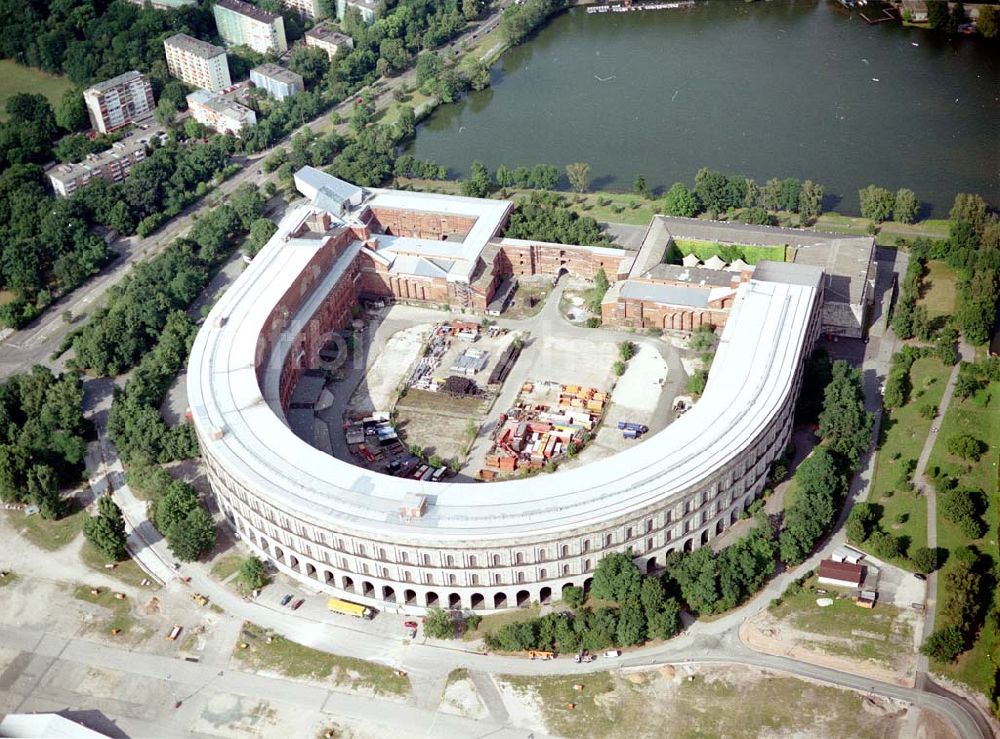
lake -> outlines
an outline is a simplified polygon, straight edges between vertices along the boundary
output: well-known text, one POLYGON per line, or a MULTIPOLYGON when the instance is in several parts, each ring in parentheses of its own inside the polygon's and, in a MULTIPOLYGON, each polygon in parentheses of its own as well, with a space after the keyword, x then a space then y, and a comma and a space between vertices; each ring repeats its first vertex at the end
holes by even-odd
POLYGON ((857 189, 871 183, 890 188, 911 187, 925 204, 921 216, 945 217, 956 192, 978 192, 995 206, 1000 203, 1000 45, 966 37, 954 39, 891 22, 871 25, 832 2, 709 2, 690 9, 589 15, 580 7, 559 15, 528 42, 508 52, 492 70, 492 87, 454 104, 440 106, 421 127, 408 153, 437 161, 463 176, 475 159, 491 167, 586 162, 592 165, 593 188, 629 190, 636 175, 643 174, 651 186, 666 187, 678 180, 690 183, 700 166, 753 177, 760 183, 771 177, 810 178, 827 186, 826 208, 857 214, 857 189))

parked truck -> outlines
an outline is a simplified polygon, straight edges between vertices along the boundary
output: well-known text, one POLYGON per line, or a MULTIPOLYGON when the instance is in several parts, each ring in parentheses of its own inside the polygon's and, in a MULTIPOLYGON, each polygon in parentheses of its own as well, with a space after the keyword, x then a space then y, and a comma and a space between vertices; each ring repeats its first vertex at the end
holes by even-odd
POLYGON ((371 619, 373 615, 372 609, 359 604, 335 598, 328 598, 328 610, 338 613, 364 619, 371 619))
POLYGON ((632 422, 618 421, 618 429, 625 431, 631 430, 634 431, 639 435, 647 433, 649 429, 645 425, 632 422))

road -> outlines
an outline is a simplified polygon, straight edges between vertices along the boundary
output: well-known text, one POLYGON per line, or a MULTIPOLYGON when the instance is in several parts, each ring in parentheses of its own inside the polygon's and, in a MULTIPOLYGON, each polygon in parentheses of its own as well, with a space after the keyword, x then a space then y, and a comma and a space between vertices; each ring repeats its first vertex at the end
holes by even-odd
MULTIPOLYGON (((49 359, 67 333, 82 325, 82 320, 69 325, 60 317, 67 309, 74 316, 81 316, 93 310, 110 287, 117 283, 136 262, 161 252, 175 239, 185 234, 201 214, 211 209, 220 196, 224 198, 242 184, 248 182, 262 186, 265 182, 275 180, 277 175, 258 175, 259 163, 276 149, 288 144, 293 136, 308 127, 318 134, 332 129, 331 114, 337 113, 345 117, 349 114, 360 91, 335 107, 303 125, 268 149, 254 155, 234 158, 234 162, 244 164, 243 169, 206 196, 188 207, 158 231, 144 239, 133 236, 121 239, 112 246, 121 256, 98 275, 53 303, 38 320, 26 328, 9 334, 0 340, 0 379, 28 370, 36 364, 52 364, 49 359)), ((502 0, 494 13, 481 21, 441 50, 460 48, 463 44, 475 41, 480 35, 496 28, 502 11, 513 0, 502 0)), ((395 77, 381 79, 377 94, 371 99, 378 109, 392 102, 392 93, 404 85, 415 85, 415 67, 395 77)), ((338 131, 346 131, 346 124, 340 124, 338 131)))

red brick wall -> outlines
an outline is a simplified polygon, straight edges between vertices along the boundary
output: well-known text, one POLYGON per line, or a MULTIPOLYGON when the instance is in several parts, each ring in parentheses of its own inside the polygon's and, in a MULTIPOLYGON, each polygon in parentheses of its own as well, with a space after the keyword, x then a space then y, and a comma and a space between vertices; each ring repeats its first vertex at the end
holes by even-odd
POLYGON ((702 325, 709 325, 714 328, 724 326, 728 315, 728 310, 720 309, 695 309, 667 306, 630 299, 619 299, 618 303, 602 305, 602 323, 613 326, 690 331, 702 325))
POLYGON ((478 219, 472 217, 380 207, 372 207, 371 211, 384 231, 393 235, 435 239, 444 234, 468 233, 478 219))
POLYGON ((625 254, 609 256, 600 255, 584 247, 568 245, 538 243, 526 245, 504 243, 500 250, 502 256, 498 267, 502 274, 520 276, 541 275, 555 277, 563 267, 573 276, 585 279, 593 279, 602 267, 609 279, 614 281, 618 273, 619 263, 625 254))

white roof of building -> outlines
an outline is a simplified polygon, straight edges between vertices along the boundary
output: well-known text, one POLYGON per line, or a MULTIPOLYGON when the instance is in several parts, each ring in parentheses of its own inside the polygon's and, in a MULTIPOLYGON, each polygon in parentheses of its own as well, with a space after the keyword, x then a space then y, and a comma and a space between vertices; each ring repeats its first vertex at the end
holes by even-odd
MULTIPOLYGON (((375 473, 334 458, 298 438, 285 423, 277 399, 278 379, 290 342, 279 342, 263 371, 264 389, 259 386, 255 365, 258 340, 272 307, 293 283, 323 240, 286 238, 312 211, 305 205, 286 215, 275 235, 215 306, 199 333, 191 353, 187 383, 193 419, 206 448, 241 484, 258 491, 290 514, 338 528, 397 536, 397 540, 422 541, 505 538, 515 533, 538 535, 607 520, 611 516, 637 511, 699 485, 728 466, 769 427, 791 391, 803 354, 817 291, 813 286, 752 280, 740 286, 720 341, 703 398, 684 416, 648 440, 599 463, 559 472, 557 481, 545 476, 486 484, 420 482, 375 473), (412 495, 425 495, 429 506, 424 516, 414 520, 400 518, 400 505, 412 495)), ((294 335, 304 326, 361 247, 356 241, 331 269, 290 322, 287 335, 294 335)), ((432 210, 448 207, 472 208, 472 203, 455 204, 439 196, 419 197, 432 210)), ((407 207, 410 194, 381 192, 384 201, 407 207)), ((498 208, 494 201, 485 201, 482 208, 498 208)))
POLYGON ((695 267, 701 265, 701 260, 693 253, 689 253, 683 257, 682 262, 683 266, 688 267, 695 267))
POLYGON ((27 714, 7 714, 0 723, 0 736, 5 737, 31 739, 106 739, 107 735, 91 729, 81 724, 54 713, 27 714))
POLYGON ((716 270, 720 270, 726 267, 726 262, 717 255, 714 255, 704 262, 703 266, 708 269, 716 270))

